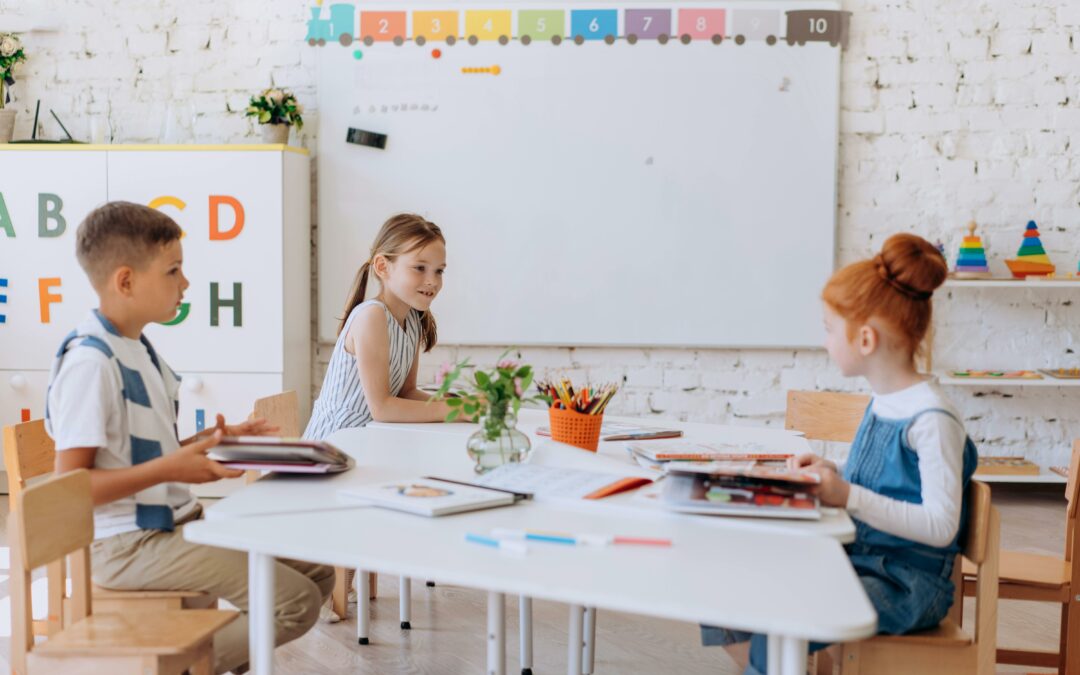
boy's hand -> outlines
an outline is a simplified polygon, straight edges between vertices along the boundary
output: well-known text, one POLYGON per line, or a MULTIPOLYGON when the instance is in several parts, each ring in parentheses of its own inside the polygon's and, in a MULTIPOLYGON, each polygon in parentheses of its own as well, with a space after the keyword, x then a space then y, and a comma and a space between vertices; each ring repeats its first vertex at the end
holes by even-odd
MULTIPOLYGON (((182 446, 176 451, 163 458, 168 464, 168 481, 197 484, 211 482, 224 478, 236 478, 244 475, 242 470, 229 468, 207 457, 208 450, 219 444, 222 437, 221 431, 217 429, 208 437, 182 446)), ((219 415, 219 420, 223 420, 219 415)))
POLYGON ((835 467, 826 466, 824 462, 813 469, 819 473, 821 480, 816 492, 822 504, 826 506, 846 507, 850 491, 850 486, 837 472, 835 467))
POLYGON ((836 464, 817 455, 812 453, 806 453, 788 459, 788 468, 793 470, 817 468, 822 466, 830 469, 834 472, 838 472, 838 468, 836 464))
POLYGON ((280 430, 279 427, 271 425, 266 419, 260 419, 249 420, 237 425, 226 425, 223 414, 217 414, 216 421, 215 430, 220 430, 224 436, 265 436, 274 435, 280 430))

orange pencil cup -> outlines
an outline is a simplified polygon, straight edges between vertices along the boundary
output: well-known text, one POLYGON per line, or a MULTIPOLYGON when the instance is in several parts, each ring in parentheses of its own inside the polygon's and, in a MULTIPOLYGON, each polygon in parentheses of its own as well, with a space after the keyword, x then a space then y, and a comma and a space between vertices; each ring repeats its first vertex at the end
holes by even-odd
POLYGON ((549 411, 549 418, 552 440, 575 446, 589 451, 596 452, 599 444, 603 415, 589 415, 570 410, 560 409, 552 407, 549 411))

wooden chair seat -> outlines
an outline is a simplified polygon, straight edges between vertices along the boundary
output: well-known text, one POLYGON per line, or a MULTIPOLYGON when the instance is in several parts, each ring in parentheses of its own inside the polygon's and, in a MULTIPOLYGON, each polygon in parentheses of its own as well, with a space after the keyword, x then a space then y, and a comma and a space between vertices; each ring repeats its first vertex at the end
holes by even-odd
POLYGON ((126 614, 94 614, 77 622, 35 647, 34 653, 44 655, 62 654, 66 656, 130 655, 135 654, 172 655, 185 653, 202 642, 211 639, 216 632, 239 616, 237 611, 207 610, 186 610, 162 612, 130 612, 126 614))
POLYGON ((886 643, 905 645, 927 645, 944 648, 953 647, 966 647, 973 644, 974 639, 950 618, 946 618, 937 627, 930 629, 898 636, 888 635, 879 635, 864 641, 863 644, 886 643))
MULTIPOLYGON (((1001 583, 1026 585, 1052 589, 1060 589, 1070 583, 1070 570, 1067 562, 1058 557, 1013 551, 1003 550, 1000 555, 1000 567, 999 578, 1001 583)), ((975 577, 974 566, 965 560, 962 570, 966 581, 975 577)))

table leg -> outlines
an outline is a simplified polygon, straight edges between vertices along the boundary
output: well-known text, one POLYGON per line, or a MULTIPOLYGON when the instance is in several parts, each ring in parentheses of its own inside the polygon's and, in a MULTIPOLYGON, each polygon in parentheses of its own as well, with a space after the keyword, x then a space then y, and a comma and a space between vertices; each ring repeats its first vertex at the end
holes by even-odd
POLYGON ((252 551, 249 555, 249 655, 251 671, 255 675, 272 675, 273 669, 274 635, 274 557, 252 551))
POLYGON ((780 675, 805 675, 807 667, 807 653, 808 645, 806 640, 788 637, 784 637, 780 639, 781 664, 780 675))
POLYGON ((400 629, 411 629, 410 615, 411 609, 411 579, 404 576, 400 578, 399 591, 399 601, 400 629))
POLYGON ((366 571, 358 569, 355 576, 357 587, 357 630, 358 644, 363 645, 369 644, 370 615, 370 597, 371 575, 366 571))
POLYGON ((584 611, 584 626, 583 633, 584 643, 582 663, 582 671, 583 675, 591 675, 594 666, 595 654, 596 608, 588 607, 584 611))
POLYGON ((520 655, 521 675, 532 675, 533 655, 532 598, 525 596, 519 596, 519 605, 520 645, 520 655))
POLYGON ((769 634, 767 638, 767 675, 780 675, 781 671, 781 636, 769 634))
POLYGON ((503 593, 488 592, 487 637, 487 669, 488 675, 506 675, 505 629, 505 597, 503 593))
POLYGON ((568 653, 568 662, 567 669, 568 675, 582 675, 583 647, 583 607, 579 605, 570 605, 569 610, 568 653))

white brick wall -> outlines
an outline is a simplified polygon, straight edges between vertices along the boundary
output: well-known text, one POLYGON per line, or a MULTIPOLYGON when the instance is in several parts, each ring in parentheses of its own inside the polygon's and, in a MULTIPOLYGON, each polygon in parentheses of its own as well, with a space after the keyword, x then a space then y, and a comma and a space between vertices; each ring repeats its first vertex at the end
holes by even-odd
MULTIPOLYGON (((848 0, 852 38, 843 62, 838 243, 842 262, 870 254, 892 232, 910 231, 947 241, 951 258, 968 218, 978 218, 991 255, 999 259, 1014 253, 1028 218, 1039 221, 1048 249, 1061 268, 1074 269, 1080 252, 1080 161, 1074 148, 1080 144, 1080 4, 1070 0, 957 0, 953 2, 848 0)), ((6 15, 55 14, 63 25, 62 31, 24 36, 32 57, 20 72, 17 136, 28 136, 33 101, 55 109, 76 136, 89 137, 89 113, 110 118, 113 142, 158 142, 169 103, 194 119, 191 142, 249 142, 258 132, 239 113, 251 92, 272 84, 294 89, 309 110, 303 143, 313 148, 317 117, 313 52, 302 44, 309 3, 299 0, 262 0, 117 3, 107 0, 0 0, 0 31, 6 15)), ((858 389, 863 383, 843 380, 820 351, 581 349, 529 349, 522 354, 540 369, 560 370, 596 380, 623 380, 624 389, 611 408, 618 413, 775 425, 782 423, 785 388, 858 389)), ((1071 290, 964 290, 940 293, 935 361, 942 367, 999 367, 1080 366, 1073 337, 1080 334, 1080 315, 1071 290)), ((1080 437, 1080 389, 1000 388, 981 390, 955 387, 951 392, 983 452, 1025 454, 1047 463, 1064 463, 1070 439, 1080 437)), ((425 381, 440 361, 466 356, 485 364, 501 350, 441 347, 422 360, 425 381)), ((318 345, 318 380, 332 346, 318 345)), ((49 117, 43 124, 46 137, 59 137, 49 117)))

